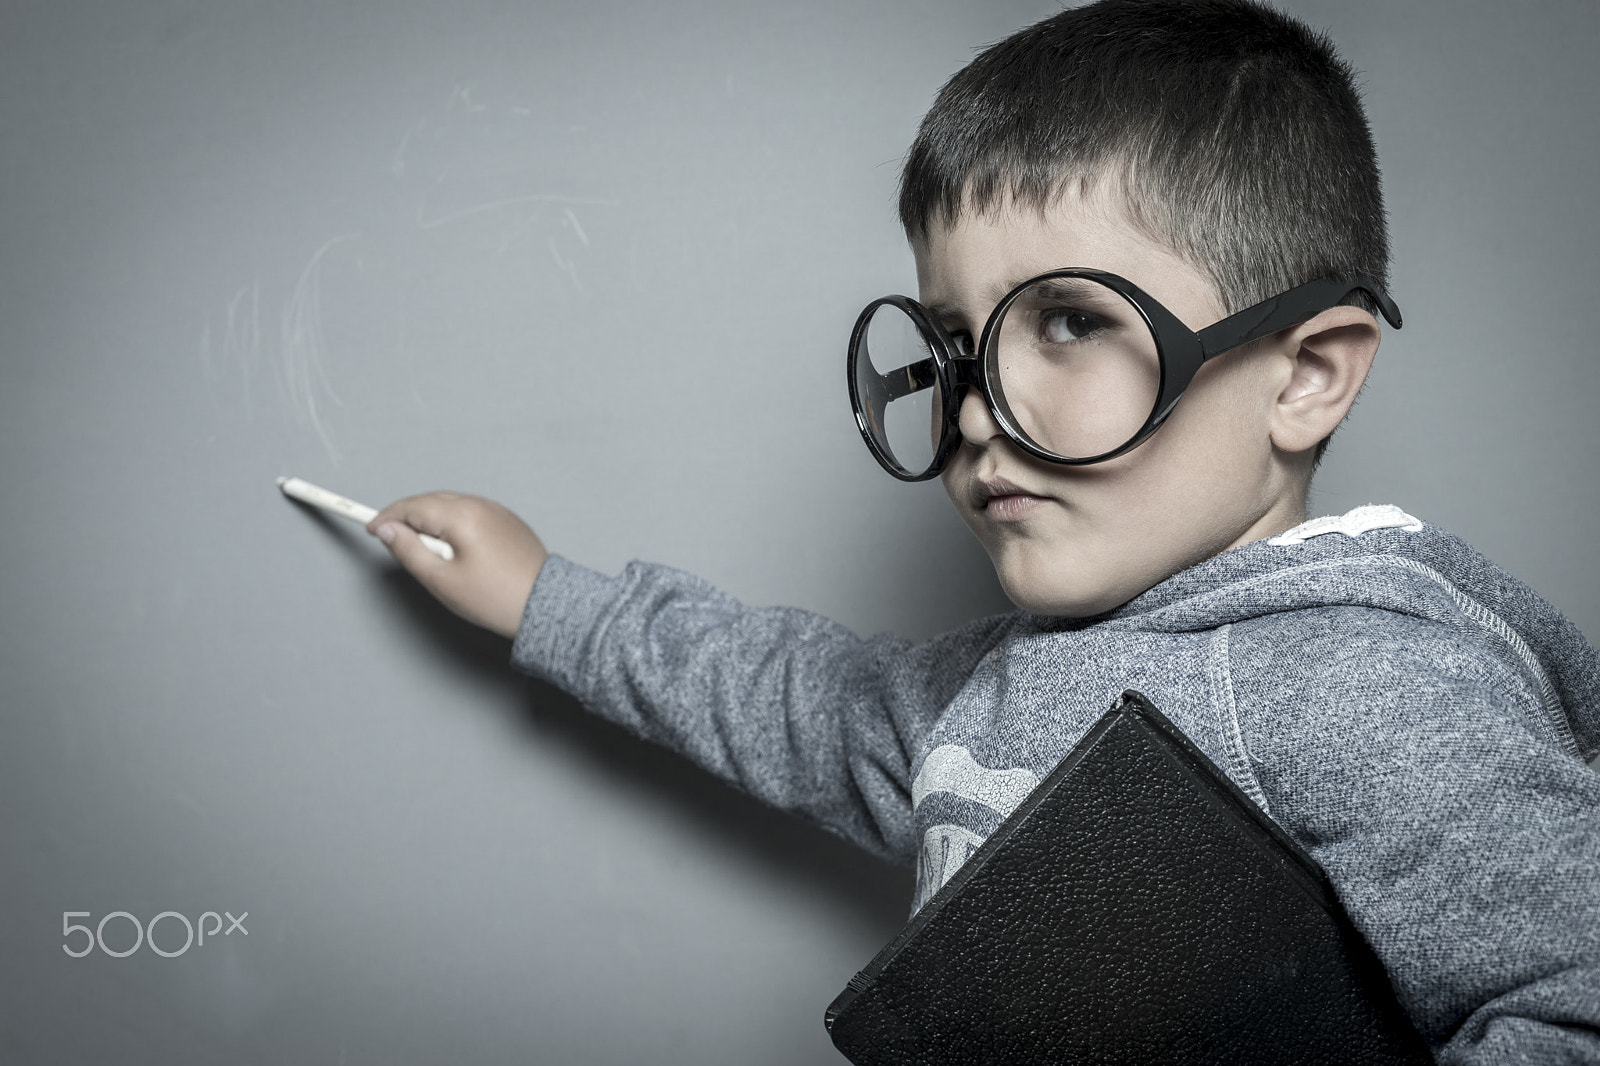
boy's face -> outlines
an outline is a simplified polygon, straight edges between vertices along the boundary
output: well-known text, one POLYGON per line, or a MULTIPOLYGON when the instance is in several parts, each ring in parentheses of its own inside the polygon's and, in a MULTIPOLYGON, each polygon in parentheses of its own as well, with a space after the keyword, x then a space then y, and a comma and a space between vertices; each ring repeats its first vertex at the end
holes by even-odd
MULTIPOLYGON (((1063 466, 1035 459, 1014 445, 996 425, 976 388, 969 389, 959 413, 960 443, 941 477, 955 507, 986 547, 1008 596, 1019 606, 1035 613, 1081 617, 1112 609, 1175 573, 1224 550, 1290 528, 1304 519, 1302 464, 1285 463, 1270 439, 1274 404, 1289 382, 1293 362, 1272 347, 1276 336, 1219 357, 1203 366, 1165 424, 1142 444, 1120 457, 1090 466, 1063 466)), ((1206 278, 1172 252, 1142 236, 1106 196, 1068 194, 1045 212, 1014 205, 938 227, 915 245, 920 299, 952 334, 968 333, 976 340, 996 302, 1017 283, 1053 269, 1077 267, 1109 271, 1131 280, 1197 331, 1225 314, 1206 278)))

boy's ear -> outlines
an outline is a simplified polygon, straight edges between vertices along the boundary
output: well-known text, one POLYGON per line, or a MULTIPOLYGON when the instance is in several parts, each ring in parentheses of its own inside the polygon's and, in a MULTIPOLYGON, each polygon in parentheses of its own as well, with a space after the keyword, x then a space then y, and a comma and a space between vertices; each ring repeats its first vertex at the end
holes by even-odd
POLYGON ((1353 403, 1369 371, 1380 342, 1380 328, 1372 315, 1357 306, 1336 306, 1286 332, 1282 352, 1290 361, 1289 379, 1276 398, 1271 438, 1277 448, 1291 453, 1308 452, 1337 428, 1353 403))

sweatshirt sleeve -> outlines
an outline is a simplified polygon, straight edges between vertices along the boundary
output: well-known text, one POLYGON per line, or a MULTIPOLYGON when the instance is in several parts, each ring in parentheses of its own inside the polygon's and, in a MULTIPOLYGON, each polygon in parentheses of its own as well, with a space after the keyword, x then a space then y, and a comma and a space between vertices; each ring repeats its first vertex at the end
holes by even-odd
POLYGON ((1328 872, 1353 920, 1383 960, 1401 1000, 1442 1064, 1472 1066, 1518 1062, 1600 1063, 1600 774, 1561 749, 1543 726, 1541 696, 1518 670, 1437 625, 1380 612, 1349 611, 1329 616, 1323 639, 1275 646, 1283 688, 1261 687, 1263 709, 1277 703, 1277 712, 1245 717, 1246 737, 1275 816, 1328 872))
POLYGON ((512 647, 512 666, 566 690, 595 713, 678 752, 756 798, 815 822, 880 855, 908 862, 915 852, 909 769, 919 741, 1008 625, 1011 615, 981 619, 921 644, 883 635, 864 640, 820 615, 793 608, 750 608, 682 570, 636 562, 612 578, 552 554, 540 572, 512 647))

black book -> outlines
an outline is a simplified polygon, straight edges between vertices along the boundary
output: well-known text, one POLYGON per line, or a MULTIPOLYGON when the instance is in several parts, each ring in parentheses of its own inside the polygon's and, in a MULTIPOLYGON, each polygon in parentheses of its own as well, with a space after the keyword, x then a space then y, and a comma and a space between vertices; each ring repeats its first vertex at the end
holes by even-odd
POLYGON ((1348 918, 1321 869, 1139 692, 1122 696, 1057 767, 831 1004, 824 1019, 835 1044, 856 1066, 1044 1063, 1277 1064, 1421 1064, 1433 1061, 1425 1043, 1403 1014, 1380 961, 1348 918))

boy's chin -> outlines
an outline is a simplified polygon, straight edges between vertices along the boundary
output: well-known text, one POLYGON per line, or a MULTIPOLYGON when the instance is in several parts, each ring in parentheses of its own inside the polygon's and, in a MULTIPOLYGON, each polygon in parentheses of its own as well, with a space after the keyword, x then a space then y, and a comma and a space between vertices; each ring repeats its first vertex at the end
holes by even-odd
POLYGON ((1069 618, 1084 618, 1110 611, 1136 596, 1141 589, 1123 588, 1120 583, 1095 580, 1089 575, 1064 575, 1059 570, 1027 565, 1025 561, 995 559, 997 574, 1005 594, 1020 609, 1039 615, 1069 618))

